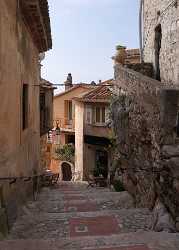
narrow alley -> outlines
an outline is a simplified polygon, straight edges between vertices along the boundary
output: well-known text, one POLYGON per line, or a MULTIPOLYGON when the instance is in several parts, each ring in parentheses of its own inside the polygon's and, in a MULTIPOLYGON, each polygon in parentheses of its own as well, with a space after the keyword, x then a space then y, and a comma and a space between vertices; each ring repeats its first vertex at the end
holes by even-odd
POLYGON ((116 193, 106 188, 87 187, 87 183, 62 182, 53 188, 44 188, 37 198, 37 201, 29 202, 22 209, 21 214, 14 225, 9 236, 9 240, 5 242, 0 243, 0 250, 37 250, 44 250, 49 249, 53 250, 62 249, 84 249, 121 250, 143 250, 178 249, 179 243, 179 238, 177 234, 158 233, 150 232, 150 228, 151 214, 148 209, 142 208, 138 209, 134 208, 132 199, 127 192, 116 193))

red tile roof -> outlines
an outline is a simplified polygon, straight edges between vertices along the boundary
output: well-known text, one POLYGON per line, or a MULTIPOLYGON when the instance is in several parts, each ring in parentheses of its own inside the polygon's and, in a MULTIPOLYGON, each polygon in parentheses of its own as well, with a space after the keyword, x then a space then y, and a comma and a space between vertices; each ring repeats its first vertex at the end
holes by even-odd
MULTIPOLYGON (((103 84, 100 85, 95 87, 96 88, 92 90, 87 93, 80 95, 79 96, 74 98, 75 99, 79 101, 86 102, 110 102, 111 94, 112 93, 110 89, 110 84, 109 86, 105 85, 101 85, 103 84)), ((110 82, 111 84, 111 81, 110 82)))
POLYGON ((56 98, 66 94, 80 87, 83 87, 87 89, 88 90, 94 89, 95 87, 95 86, 85 83, 81 83, 77 84, 74 84, 73 87, 69 88, 69 89, 62 92, 54 96, 54 98, 56 98))

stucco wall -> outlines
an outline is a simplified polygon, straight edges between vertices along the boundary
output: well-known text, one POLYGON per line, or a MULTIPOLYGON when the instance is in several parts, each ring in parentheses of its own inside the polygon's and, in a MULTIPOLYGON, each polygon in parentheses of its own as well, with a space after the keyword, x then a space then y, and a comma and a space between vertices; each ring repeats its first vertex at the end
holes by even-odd
MULTIPOLYGON (((73 90, 62 95, 56 96, 55 95, 54 102, 54 120, 61 118, 65 118, 65 100, 73 100, 71 99, 87 91, 87 88, 83 87, 78 87, 80 88, 77 88, 73 90)), ((73 103, 73 110, 74 108, 74 101, 73 103)))
POLYGON ((178 65, 179 59, 178 60, 179 37, 178 33, 179 27, 178 19, 179 15, 179 7, 175 6, 175 1, 169 0, 144 0, 144 61, 147 62, 153 63, 155 69, 155 51, 154 47, 155 37, 155 29, 157 25, 161 24, 162 32, 162 38, 160 56, 160 62, 161 80, 165 82, 170 83, 178 84, 178 65))
MULTIPOLYGON (((32 40, 31 36, 22 20, 22 16, 15 0, 0 0, 0 66, 1 70, 0 77, 0 94, 1 92, 0 109, 0 177, 15 176, 25 176, 32 175, 34 171, 40 171, 40 140, 39 121, 40 117, 39 112, 39 87, 34 85, 39 85, 39 75, 38 52, 32 40), (24 130, 22 128, 22 91, 23 83, 28 84, 29 99, 28 110, 29 108, 28 118, 28 128, 24 130)), ((15 200, 17 194, 26 193, 26 187, 30 188, 32 184, 22 182, 9 186, 8 183, 4 189, 4 195, 7 200, 8 206, 13 207, 14 203, 11 198, 14 197, 15 200), (21 187, 22 191, 18 192, 21 187)))
POLYGON ((81 180, 83 179, 84 169, 84 104, 80 102, 75 101, 75 172, 79 172, 81 176, 80 179, 81 180))

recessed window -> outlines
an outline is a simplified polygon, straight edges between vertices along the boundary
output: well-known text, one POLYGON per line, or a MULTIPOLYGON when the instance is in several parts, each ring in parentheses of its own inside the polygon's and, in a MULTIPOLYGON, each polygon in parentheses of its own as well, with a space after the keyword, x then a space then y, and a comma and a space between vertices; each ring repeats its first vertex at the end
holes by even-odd
POLYGON ((87 124, 91 124, 92 122, 92 109, 91 105, 87 105, 86 108, 86 122, 87 124))
POLYGON ((101 116, 102 120, 102 123, 105 123, 105 107, 102 107, 101 114, 102 118, 101 116))
POLYGON ((101 121, 101 108, 100 107, 96 107, 96 112, 95 121, 96 123, 100 123, 101 121))
POLYGON ((72 101, 69 101, 68 104, 68 118, 71 122, 72 118, 72 101))
POLYGON ((23 84, 22 97, 22 129, 25 130, 28 126, 28 86, 27 84, 23 84))
POLYGON ((105 107, 98 106, 100 107, 95 107, 95 123, 98 124, 105 124, 106 120, 106 111, 105 107))
POLYGON ((70 123, 68 122, 73 120, 73 105, 71 100, 66 100, 64 101, 64 105, 65 111, 64 109, 65 114, 65 118, 67 123, 70 123))

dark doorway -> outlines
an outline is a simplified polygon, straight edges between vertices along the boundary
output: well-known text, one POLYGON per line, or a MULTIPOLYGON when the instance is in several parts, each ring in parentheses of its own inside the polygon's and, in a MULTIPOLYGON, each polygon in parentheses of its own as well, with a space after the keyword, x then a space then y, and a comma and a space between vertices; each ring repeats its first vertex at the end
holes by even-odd
POLYGON ((162 36, 162 30, 161 25, 158 25, 155 30, 155 69, 156 79, 159 81, 161 81, 160 68, 160 52, 161 48, 162 36))
POLYGON ((94 175, 96 176, 100 176, 101 175, 105 178, 107 178, 108 174, 108 153, 106 151, 102 150, 96 150, 96 167, 94 175))
POLYGON ((71 181, 72 179, 72 173, 70 164, 66 162, 65 161, 62 165, 62 178, 63 176, 62 180, 65 181, 71 181))

